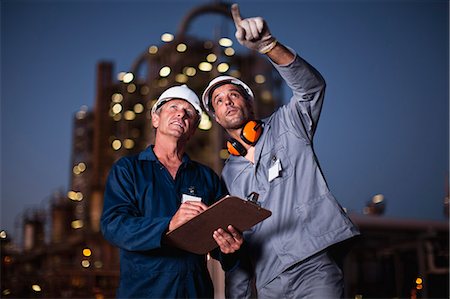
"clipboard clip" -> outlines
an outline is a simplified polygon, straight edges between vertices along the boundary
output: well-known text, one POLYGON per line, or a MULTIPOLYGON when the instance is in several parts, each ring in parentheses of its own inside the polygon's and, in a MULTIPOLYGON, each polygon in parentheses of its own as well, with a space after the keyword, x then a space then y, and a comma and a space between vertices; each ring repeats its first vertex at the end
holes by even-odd
POLYGON ((258 202, 259 194, 255 192, 251 192, 246 198, 248 202, 249 201, 259 206, 260 206, 260 203, 258 202))

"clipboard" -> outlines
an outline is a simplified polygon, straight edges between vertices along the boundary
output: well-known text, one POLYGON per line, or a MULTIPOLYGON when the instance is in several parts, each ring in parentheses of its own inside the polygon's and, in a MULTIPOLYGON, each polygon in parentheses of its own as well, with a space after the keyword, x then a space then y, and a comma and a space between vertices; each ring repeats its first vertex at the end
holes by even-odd
POLYGON ((166 244, 197 254, 205 254, 218 247, 212 236, 214 231, 220 228, 226 230, 227 225, 232 225, 241 232, 249 229, 253 226, 271 216, 271 211, 267 210, 252 202, 233 196, 227 196, 210 206, 209 208, 187 222, 175 229, 166 233, 165 240, 166 244))

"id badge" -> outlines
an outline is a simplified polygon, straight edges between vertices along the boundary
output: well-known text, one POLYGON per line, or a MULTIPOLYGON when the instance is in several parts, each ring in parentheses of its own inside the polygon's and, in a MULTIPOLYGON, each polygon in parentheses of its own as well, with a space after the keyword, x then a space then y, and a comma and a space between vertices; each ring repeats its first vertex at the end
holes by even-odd
POLYGON ((281 163, 279 159, 275 157, 275 161, 271 167, 269 168, 268 179, 269 182, 273 181, 274 179, 280 176, 282 169, 281 163))
POLYGON ((187 201, 195 201, 200 202, 202 198, 201 197, 193 196, 195 195, 182 194, 182 198, 181 203, 185 203, 187 201))

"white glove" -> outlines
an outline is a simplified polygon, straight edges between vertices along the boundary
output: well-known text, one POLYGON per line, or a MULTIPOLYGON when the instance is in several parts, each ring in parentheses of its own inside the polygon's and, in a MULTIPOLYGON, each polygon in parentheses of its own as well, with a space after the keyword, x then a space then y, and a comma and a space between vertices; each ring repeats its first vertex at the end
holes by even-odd
POLYGON ((255 50, 263 54, 267 53, 275 47, 277 40, 272 36, 266 23, 264 19, 260 17, 257 17, 242 19, 239 9, 238 4, 232 4, 231 11, 232 15, 236 28, 236 32, 235 34, 236 38, 240 44, 250 49, 255 50))

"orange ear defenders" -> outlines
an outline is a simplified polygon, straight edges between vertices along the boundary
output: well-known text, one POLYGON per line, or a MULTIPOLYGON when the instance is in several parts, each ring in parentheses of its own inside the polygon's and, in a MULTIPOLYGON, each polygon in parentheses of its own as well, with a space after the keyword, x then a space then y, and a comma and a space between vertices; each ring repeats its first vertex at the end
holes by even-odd
MULTIPOLYGON (((246 123, 242 129, 240 136, 242 140, 247 144, 251 145, 255 145, 259 139, 263 131, 262 121, 256 120, 251 120, 246 123)), ((232 138, 227 142, 227 147, 228 151, 231 155, 240 156, 238 155, 244 156, 247 154, 247 150, 240 142, 233 138, 232 138)))

